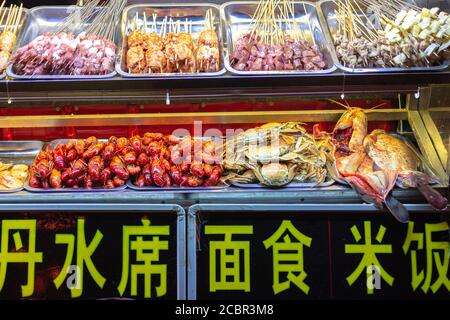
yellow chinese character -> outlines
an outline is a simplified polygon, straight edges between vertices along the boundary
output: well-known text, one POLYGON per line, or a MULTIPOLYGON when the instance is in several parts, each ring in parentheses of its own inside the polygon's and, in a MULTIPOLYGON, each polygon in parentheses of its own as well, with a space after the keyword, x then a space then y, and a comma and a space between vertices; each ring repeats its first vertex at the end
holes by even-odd
POLYGON ((292 225, 291 221, 284 220, 276 232, 270 237, 263 242, 266 249, 273 247, 273 288, 275 295, 290 288, 290 283, 294 284, 305 293, 308 294, 310 288, 304 281, 308 274, 304 271, 303 254, 303 246, 311 247, 312 238, 308 237, 300 232, 292 225), (286 274, 287 281, 280 282, 280 273, 286 274), (292 242, 290 235, 298 241, 292 242), (283 241, 279 241, 281 238, 283 241))
MULTIPOLYGON (((352 274, 346 278, 347 281, 350 286, 358 279, 363 272, 373 267, 377 270, 379 276, 387 282, 391 286, 392 286, 394 279, 391 275, 384 270, 377 258, 376 254, 385 254, 392 253, 392 245, 388 244, 381 244, 385 234, 386 228, 381 225, 375 238, 379 244, 373 244, 372 242, 371 221, 364 221, 364 244, 345 244, 345 254, 364 254, 359 264, 352 274)), ((356 242, 359 243, 362 238, 357 226, 353 226, 351 229, 352 234, 356 242)), ((372 286, 367 285, 367 292, 369 295, 374 293, 372 286)), ((366 271, 366 280, 368 285, 369 279, 369 273, 366 271)))
POLYGON ((241 234, 253 234, 253 226, 205 226, 205 234, 210 235, 224 235, 224 241, 210 241, 210 291, 215 292, 219 290, 242 290, 246 292, 250 292, 250 246, 249 241, 233 241, 231 236, 241 234), (219 280, 217 280, 216 272, 217 260, 217 253, 219 253, 219 280), (241 253, 243 258, 243 267, 244 271, 241 278, 241 253))
POLYGON ((424 237, 423 233, 414 233, 414 222, 409 222, 407 235, 402 248, 405 255, 410 251, 411 255, 411 265, 412 279, 411 284, 414 292, 423 281, 421 288, 424 293, 427 293, 431 286, 432 293, 436 293, 443 284, 450 292, 450 281, 447 276, 449 264, 450 245, 448 241, 433 241, 433 233, 449 231, 448 222, 444 222, 432 224, 425 224, 426 263, 426 276, 424 276, 424 270, 418 272, 417 251, 424 249, 424 237), (437 274, 437 280, 431 285, 432 280, 434 265, 436 266, 437 274), (411 249, 412 242, 417 242, 417 250, 411 249))
POLYGON ((30 297, 34 292, 35 266, 36 263, 42 263, 43 257, 42 252, 36 252, 36 220, 3 220, 2 223, 1 246, 0 253, 0 291, 2 290, 5 280, 7 271, 8 263, 27 263, 27 284, 21 286, 22 297, 30 297), (28 232, 28 250, 27 252, 8 252, 9 236, 11 230, 17 230, 13 235, 13 238, 16 251, 23 249, 23 244, 21 236, 18 230, 27 230, 28 232))
POLYGON ((129 277, 129 270, 131 267, 131 296, 137 296, 137 282, 139 274, 144 276, 144 292, 145 298, 151 298, 151 285, 153 276, 159 277, 159 286, 156 286, 156 293, 157 297, 161 297, 167 293, 167 264, 157 264, 160 259, 160 251, 169 249, 169 244, 167 240, 161 241, 159 236, 170 236, 170 226, 150 226, 150 221, 147 219, 142 219, 143 226, 123 226, 123 232, 122 265, 122 275, 118 289, 120 294, 123 295, 127 286, 129 277), (130 249, 136 253, 136 260, 139 264, 130 264, 130 249), (152 236, 151 240, 144 240, 144 236, 152 236), (136 240, 130 240, 131 237, 136 237, 136 240))
MULTIPOLYGON (((106 280, 98 271, 92 261, 92 256, 99 244, 103 236, 101 232, 97 230, 94 237, 89 245, 86 244, 85 229, 85 219, 78 219, 77 224, 76 249, 77 249, 76 256, 76 264, 77 270, 75 274, 76 281, 76 285, 72 286, 67 285, 71 291, 71 297, 73 298, 80 297, 83 292, 84 266, 85 264, 89 273, 100 288, 103 288, 106 280)), ((56 288, 60 288, 71 269, 70 266, 72 264, 75 247, 75 236, 71 234, 56 234, 55 243, 58 244, 67 244, 67 254, 61 271, 54 281, 56 288)))

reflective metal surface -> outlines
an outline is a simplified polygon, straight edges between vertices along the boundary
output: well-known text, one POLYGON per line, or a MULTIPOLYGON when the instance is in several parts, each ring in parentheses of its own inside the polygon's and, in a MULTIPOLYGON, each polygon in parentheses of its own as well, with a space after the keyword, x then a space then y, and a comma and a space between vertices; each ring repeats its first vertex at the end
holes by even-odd
POLYGON ((223 75, 226 71, 223 62, 223 57, 222 30, 220 20, 220 11, 219 6, 206 3, 190 3, 176 4, 168 3, 166 4, 158 3, 135 5, 126 7, 123 13, 121 28, 122 38, 123 39, 120 52, 117 60, 116 67, 117 72, 124 77, 145 78, 178 77, 191 77, 200 76, 207 77, 223 75), (207 10, 212 10, 214 18, 214 26, 219 42, 219 50, 221 54, 220 61, 219 72, 179 73, 170 73, 138 74, 128 72, 126 64, 127 42, 127 38, 129 31, 127 28, 127 21, 135 19, 137 14, 139 26, 144 24, 143 17, 144 11, 146 15, 148 25, 147 29, 150 30, 149 26, 153 23, 152 14, 154 13, 158 14, 157 23, 158 33, 162 26, 164 17, 173 18, 173 21, 179 21, 182 27, 186 20, 192 21, 192 31, 191 35, 195 43, 196 43, 201 32, 204 30, 205 17, 207 10))
MULTIPOLYGON (((332 0, 325 0, 317 3, 320 13, 320 20, 323 27, 324 33, 330 48, 331 55, 335 65, 342 70, 349 73, 366 73, 373 72, 377 73, 382 72, 403 72, 426 71, 442 71, 447 69, 449 65, 449 61, 440 66, 422 67, 400 68, 357 68, 353 69, 342 65, 337 56, 334 44, 333 36, 336 32, 338 25, 336 18, 335 11, 337 4, 332 0)), ((364 15, 360 14, 361 19, 365 21, 366 19, 364 15)), ((365 9, 366 7, 361 4, 361 8, 365 9)), ((441 9, 448 9, 448 6, 441 9)))
MULTIPOLYGON (((18 38, 15 52, 17 49, 26 45, 42 34, 48 32, 56 31, 61 22, 62 22, 74 12, 79 12, 81 7, 75 6, 40 6, 29 10, 28 18, 22 30, 20 38, 18 38)), ((7 75, 15 79, 53 79, 57 80, 68 79, 102 79, 114 77, 116 74, 116 70, 106 75, 18 75, 10 62, 7 71, 7 75)), ((82 29, 84 29, 89 26, 92 21, 102 8, 100 6, 91 19, 82 25, 82 29)), ((117 51, 121 42, 120 36, 118 36, 116 31, 115 42, 117 51)), ((71 30, 75 33, 83 31, 83 30, 71 30)))
MULTIPOLYGON (((236 41, 242 36, 250 31, 252 21, 252 17, 258 5, 258 1, 236 1, 224 3, 221 7, 221 16, 224 30, 225 56, 225 66, 228 71, 236 75, 259 75, 264 74, 283 75, 297 75, 320 74, 332 73, 336 68, 333 63, 331 54, 319 21, 319 16, 315 6, 309 2, 295 2, 295 19, 304 33, 310 38, 312 37, 324 55, 324 60, 327 65, 325 70, 311 71, 240 71, 233 68, 230 64, 230 58, 233 52, 236 41)), ((283 29, 286 29, 286 22, 278 21, 283 24, 283 29)))

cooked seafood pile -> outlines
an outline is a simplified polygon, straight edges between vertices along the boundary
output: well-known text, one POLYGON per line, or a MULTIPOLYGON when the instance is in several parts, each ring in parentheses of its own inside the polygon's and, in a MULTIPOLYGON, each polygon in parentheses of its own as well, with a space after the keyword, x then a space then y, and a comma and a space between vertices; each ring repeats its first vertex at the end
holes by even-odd
POLYGON ((104 188, 108 189, 123 186, 129 177, 126 164, 127 154, 131 151, 128 138, 111 137, 107 142, 101 141, 94 137, 70 141, 64 144, 58 144, 53 148, 48 147, 40 152, 34 161, 30 169, 29 183, 30 187, 37 188, 52 189, 71 188, 104 188))
POLYGON ((2 27, 2 30, 0 34, 0 74, 2 74, 5 70, 9 61, 10 56, 13 50, 15 45, 18 28, 21 22, 23 11, 22 4, 20 7, 13 5, 10 6, 9 10, 5 9, 4 6, 6 0, 4 0, 0 6, 0 27, 2 27))
POLYGON ((223 170, 220 164, 220 159, 216 154, 217 146, 211 141, 204 141, 188 137, 180 139, 172 135, 165 135, 158 133, 146 133, 143 137, 135 136, 130 139, 131 152, 125 160, 133 169, 129 168, 130 175, 134 176, 133 182, 136 186, 141 187, 157 186, 158 187, 188 187, 215 186, 220 183, 223 170))
POLYGON ((233 52, 230 56, 230 63, 233 68, 240 71, 272 71, 276 70, 280 71, 295 70, 322 70, 326 68, 326 64, 322 53, 312 37, 310 44, 307 36, 301 29, 294 15, 295 5, 293 1, 284 0, 282 1, 270 1, 261 1, 258 6, 253 18, 253 24, 248 32, 242 36, 236 41, 233 52))
POLYGON ((218 38, 214 28, 214 18, 208 9, 205 19, 205 27, 198 37, 196 45, 193 36, 191 22, 187 21, 183 24, 184 30, 182 33, 180 20, 175 23, 171 18, 165 17, 162 23, 159 34, 156 32, 157 28, 157 16, 153 14, 153 22, 150 27, 151 32, 147 32, 147 18, 144 13, 144 24, 138 29, 136 21, 134 29, 129 35, 127 41, 128 49, 126 55, 127 70, 131 73, 183 73, 206 72, 216 72, 220 70, 220 55, 218 38), (166 31, 169 26, 169 32, 166 31))
POLYGON ((336 16, 338 27, 334 36, 334 43, 338 59, 345 66, 351 68, 381 68, 398 67, 402 68, 434 66, 444 64, 450 57, 449 49, 450 43, 450 21, 446 12, 439 12, 438 8, 429 9, 421 8, 401 0, 390 1, 386 0, 336 0, 337 7, 336 16), (369 16, 362 10, 364 4, 374 12, 369 16))
POLYGON ((19 164, 15 165, 11 163, 4 163, 0 162, 0 191, 4 191, 13 190, 19 189, 23 187, 25 182, 28 175, 28 166, 23 164, 19 164))
POLYGON ((384 203, 400 222, 407 222, 409 218, 407 211, 402 205, 393 199, 390 193, 395 185, 401 188, 418 188, 425 197, 428 202, 438 209, 445 209, 448 201, 439 193, 428 185, 437 182, 435 178, 428 176, 425 172, 425 168, 418 155, 413 148, 402 140, 389 134, 382 130, 375 130, 368 135, 367 128, 368 122, 365 110, 346 106, 348 109, 337 123, 331 136, 333 145, 334 165, 330 174, 338 179, 342 179, 351 185, 366 202, 372 203, 382 210, 384 203))
POLYGON ((114 71, 116 45, 110 40, 92 35, 87 35, 83 33, 76 36, 71 33, 60 33, 56 34, 46 33, 37 37, 30 43, 25 46, 18 49, 12 60, 16 73, 22 75, 103 75, 108 74, 114 71))
POLYGON ((123 186, 130 177, 138 187, 152 186, 163 187, 181 186, 185 187, 216 186, 220 181, 223 171, 220 163, 220 159, 216 154, 217 146, 211 141, 202 142, 201 140, 188 137, 181 139, 171 135, 164 135, 160 133, 147 133, 143 136, 134 136, 129 139, 124 137, 118 138, 113 136, 103 142, 94 137, 83 139, 73 140, 53 146, 48 146, 38 154, 30 169, 29 186, 35 188, 51 189, 72 188, 101 188, 110 189, 123 186))
POLYGON ((328 139, 314 139, 300 123, 269 123, 257 128, 247 130, 226 142, 223 154, 223 164, 226 171, 223 181, 242 183, 260 183, 267 186, 279 187, 294 182, 309 182, 320 184, 327 179, 327 170, 326 166, 331 146, 328 139))
POLYGON ((114 41, 115 28, 121 11, 126 4, 126 0, 109 0, 100 10, 97 6, 101 0, 92 0, 78 11, 76 11, 57 26, 55 31, 42 34, 26 45, 18 49, 12 60, 14 73, 21 75, 101 75, 109 74, 114 71, 116 48, 114 41), (92 21, 86 28, 86 21, 92 21))

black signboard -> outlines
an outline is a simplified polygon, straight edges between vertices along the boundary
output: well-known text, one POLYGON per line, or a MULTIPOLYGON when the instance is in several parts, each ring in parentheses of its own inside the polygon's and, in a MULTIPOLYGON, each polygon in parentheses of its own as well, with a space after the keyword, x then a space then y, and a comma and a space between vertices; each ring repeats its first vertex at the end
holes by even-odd
POLYGON ((91 210, 67 211, 27 211, 12 213, 0 213, 0 299, 170 299, 185 298, 185 235, 184 211, 181 207, 169 205, 165 206, 142 205, 138 210, 125 206, 122 210, 110 206, 105 209, 100 205, 91 210))
POLYGON ((195 299, 397 299, 419 299, 450 298, 449 261, 450 257, 449 236, 449 225, 439 214, 422 205, 412 206, 411 223, 401 224, 388 214, 379 212, 369 205, 328 206, 288 205, 199 205, 190 209, 190 220, 188 224, 188 264, 193 266, 188 272, 188 298, 195 299), (191 254, 196 248, 196 255, 191 254))

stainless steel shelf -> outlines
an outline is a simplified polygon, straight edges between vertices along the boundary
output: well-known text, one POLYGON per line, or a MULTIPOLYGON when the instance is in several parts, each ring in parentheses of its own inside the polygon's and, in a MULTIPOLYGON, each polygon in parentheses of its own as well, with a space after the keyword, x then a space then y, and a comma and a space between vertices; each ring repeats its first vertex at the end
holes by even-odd
MULTIPOLYGON (((69 204, 92 205, 92 210, 95 210, 95 205, 104 203, 129 205, 142 204, 176 204, 185 207, 197 204, 219 204, 223 203, 244 204, 331 204, 337 202, 341 204, 363 204, 353 190, 338 185, 322 189, 300 189, 278 190, 274 189, 254 190, 245 190, 237 188, 229 188, 221 190, 189 192, 176 191, 172 192, 139 192, 128 190, 118 192, 100 193, 53 193, 41 194, 24 191, 12 194, 0 194, 0 211, 4 211, 17 206, 33 204, 38 209, 46 210, 46 205, 51 204, 62 210, 69 204)), ((393 196, 403 203, 425 203, 424 199, 417 190, 394 190, 393 196)))

